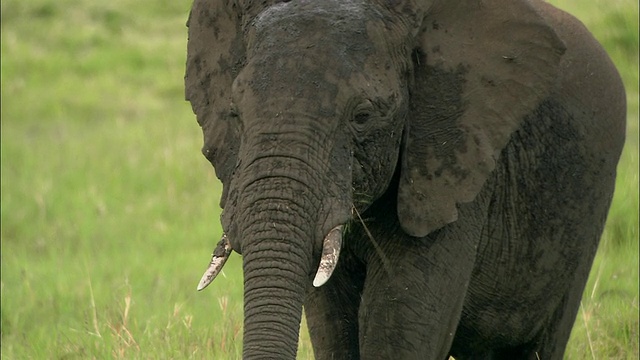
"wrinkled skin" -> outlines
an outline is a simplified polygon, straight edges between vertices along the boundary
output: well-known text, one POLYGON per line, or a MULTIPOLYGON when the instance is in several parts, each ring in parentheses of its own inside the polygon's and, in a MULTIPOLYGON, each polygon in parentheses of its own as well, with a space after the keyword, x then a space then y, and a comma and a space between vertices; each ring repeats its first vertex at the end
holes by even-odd
POLYGON ((316 359, 445 359, 449 354, 458 359, 562 359, 612 197, 616 168, 624 139, 626 104, 624 90, 616 70, 602 48, 576 19, 542 2, 519 0, 449 1, 358 0, 288 1, 195 0, 189 21, 186 93, 204 133, 204 151, 222 182, 223 229, 234 251, 242 254, 244 277, 244 359, 295 359, 303 304, 316 359), (345 225, 341 254, 332 276, 322 287, 311 286, 322 252, 323 238, 338 225, 345 225))

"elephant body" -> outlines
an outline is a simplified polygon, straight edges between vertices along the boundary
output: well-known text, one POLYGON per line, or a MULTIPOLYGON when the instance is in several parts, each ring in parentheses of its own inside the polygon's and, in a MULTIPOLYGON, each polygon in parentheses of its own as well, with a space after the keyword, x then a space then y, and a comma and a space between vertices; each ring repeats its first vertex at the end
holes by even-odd
POLYGON ((626 113, 625 94, 618 73, 603 49, 578 20, 544 2, 520 0, 448 1, 221 1, 196 0, 190 16, 186 92, 204 132, 204 151, 223 183, 222 220, 228 252, 214 252, 214 258, 225 259, 231 249, 243 255, 245 297, 244 358, 295 358, 303 304, 316 359, 468 359, 562 359, 612 199, 617 164, 624 141, 626 113), (342 242, 331 252, 325 243, 339 230, 342 242), (327 263, 331 268, 326 277, 312 276, 327 263))

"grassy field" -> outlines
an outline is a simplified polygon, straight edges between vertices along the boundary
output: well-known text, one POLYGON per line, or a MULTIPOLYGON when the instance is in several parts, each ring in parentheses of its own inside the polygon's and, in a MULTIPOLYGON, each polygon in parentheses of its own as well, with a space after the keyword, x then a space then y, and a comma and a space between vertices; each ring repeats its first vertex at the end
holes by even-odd
MULTIPOLYGON (((189 105, 182 100, 186 37, 185 24, 191 1, 114 0, 107 3, 87 0, 6 0, 1 3, 2 94, 1 128, 1 359, 174 358, 236 358, 240 355, 242 328, 242 279, 239 256, 232 257, 223 275, 202 294, 194 290, 220 233, 218 199, 220 187, 208 163, 199 153, 202 137, 189 105)), ((555 0, 560 7, 570 10, 585 22, 609 51, 625 79, 629 102, 629 135, 619 171, 618 185, 608 225, 583 299, 567 354, 568 359, 638 359, 638 3, 634 0, 555 0)), ((301 332, 300 358, 312 358, 308 335, 301 332)))

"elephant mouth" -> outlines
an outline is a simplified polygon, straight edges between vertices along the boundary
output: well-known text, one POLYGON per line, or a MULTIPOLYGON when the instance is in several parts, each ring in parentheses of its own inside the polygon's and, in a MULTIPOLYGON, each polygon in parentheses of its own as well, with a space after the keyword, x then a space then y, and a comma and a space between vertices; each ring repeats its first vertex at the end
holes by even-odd
MULTIPOLYGON (((323 285, 329 280, 337 265, 342 244, 343 230, 345 225, 338 225, 329 231, 329 232, 324 238, 321 258, 313 282, 313 287, 319 287, 323 285)), ((200 291, 207 287, 217 276, 221 271, 232 251, 232 246, 226 234, 223 234, 222 238, 217 244, 213 252, 211 260, 198 285, 196 290, 200 291)))

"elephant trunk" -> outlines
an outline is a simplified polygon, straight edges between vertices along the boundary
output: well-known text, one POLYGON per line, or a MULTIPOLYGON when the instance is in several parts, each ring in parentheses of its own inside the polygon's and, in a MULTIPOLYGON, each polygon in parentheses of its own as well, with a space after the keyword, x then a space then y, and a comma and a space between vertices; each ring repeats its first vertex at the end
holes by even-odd
MULTIPOLYGON (((249 227, 247 231, 259 233, 245 240, 252 243, 243 247, 244 293, 244 341, 243 358, 248 359, 260 359, 269 358, 294 359, 296 355, 303 302, 309 280, 311 251, 303 243, 304 236, 296 230, 284 228, 297 226, 277 223, 249 227), (273 226, 272 230, 267 228, 273 226)), ((272 213, 271 218, 279 218, 272 213)))
MULTIPOLYGON (((248 359, 269 358, 292 359, 296 357, 303 302, 313 274, 317 270, 323 236, 335 232, 327 230, 341 224, 330 214, 335 207, 325 200, 336 196, 327 196, 334 191, 327 184, 326 164, 317 159, 325 157, 317 154, 326 150, 312 146, 314 140, 294 141, 289 138, 287 147, 294 150, 289 153, 269 153, 260 143, 248 142, 246 149, 256 148, 256 156, 244 157, 250 160, 244 168, 239 171, 239 188, 233 221, 242 246, 244 281, 244 331, 243 358, 248 359)), ((271 136, 266 136, 263 141, 271 141, 270 148, 277 147, 271 136)))

